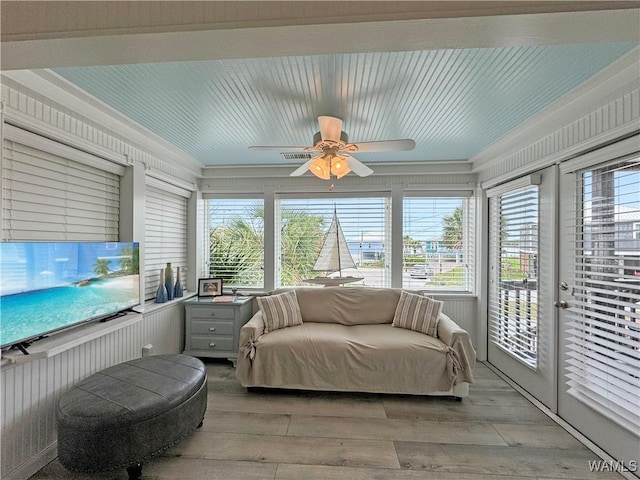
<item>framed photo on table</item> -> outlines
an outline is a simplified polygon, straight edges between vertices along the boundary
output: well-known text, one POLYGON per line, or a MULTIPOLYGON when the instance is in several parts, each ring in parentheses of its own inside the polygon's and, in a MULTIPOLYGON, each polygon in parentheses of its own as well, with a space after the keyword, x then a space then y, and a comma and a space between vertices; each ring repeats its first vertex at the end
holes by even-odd
POLYGON ((221 278, 203 278, 198 280, 198 297, 213 297, 222 295, 223 279, 221 278))

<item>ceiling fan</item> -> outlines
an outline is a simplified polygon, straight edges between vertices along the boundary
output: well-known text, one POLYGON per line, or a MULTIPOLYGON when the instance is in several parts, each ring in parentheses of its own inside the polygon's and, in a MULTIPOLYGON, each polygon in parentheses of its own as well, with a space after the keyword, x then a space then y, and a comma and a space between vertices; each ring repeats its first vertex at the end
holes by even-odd
POLYGON ((301 176, 308 170, 321 179, 328 180, 333 176, 340 178, 352 171, 362 177, 372 174, 373 170, 351 156, 350 153, 360 152, 359 153, 412 150, 415 146, 414 140, 408 139, 355 143, 349 143, 347 135, 342 129, 343 121, 339 118, 328 116, 318 116, 320 131, 315 134, 313 140, 313 146, 253 146, 248 148, 252 150, 264 150, 284 152, 294 152, 299 151, 319 153, 289 175, 294 176, 301 176))

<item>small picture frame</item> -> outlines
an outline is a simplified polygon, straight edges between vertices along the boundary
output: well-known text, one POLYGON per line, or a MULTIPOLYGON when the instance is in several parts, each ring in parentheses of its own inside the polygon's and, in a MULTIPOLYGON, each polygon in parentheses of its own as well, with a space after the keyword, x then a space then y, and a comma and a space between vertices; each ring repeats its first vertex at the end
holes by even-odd
POLYGON ((198 280, 198 297, 213 297, 222 295, 223 279, 221 278, 202 278, 198 280))

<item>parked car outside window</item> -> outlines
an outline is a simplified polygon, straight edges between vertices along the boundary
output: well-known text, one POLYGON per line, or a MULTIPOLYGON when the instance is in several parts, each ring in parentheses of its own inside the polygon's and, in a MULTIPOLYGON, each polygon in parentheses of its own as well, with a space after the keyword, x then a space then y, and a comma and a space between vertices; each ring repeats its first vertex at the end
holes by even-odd
POLYGON ((431 277, 435 274, 432 268, 426 265, 414 265, 411 269, 409 273, 412 278, 426 279, 431 277))

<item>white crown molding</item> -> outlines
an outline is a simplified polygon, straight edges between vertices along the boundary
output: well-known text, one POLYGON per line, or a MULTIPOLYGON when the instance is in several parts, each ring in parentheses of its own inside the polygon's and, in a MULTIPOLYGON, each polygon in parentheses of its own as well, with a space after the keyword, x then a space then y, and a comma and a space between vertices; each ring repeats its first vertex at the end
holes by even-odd
MULTIPOLYGON (((467 174, 472 172, 472 164, 467 161, 443 161, 445 162, 385 163, 371 163, 367 164, 375 171, 370 177, 379 177, 415 175, 422 176, 441 174, 467 174)), ((292 164, 290 165, 264 166, 251 166, 247 165, 237 166, 211 166, 202 168, 202 179, 239 178, 247 179, 256 178, 289 178, 292 171, 300 165, 292 164)), ((301 178, 315 178, 311 173, 307 172, 301 178)))
MULTIPOLYGON (((191 157, 168 142, 142 127, 103 102, 88 94, 50 70, 29 71, 2 72, 4 79, 26 88, 48 100, 60 105, 78 117, 78 122, 84 122, 95 128, 103 129, 106 134, 114 136, 124 144, 120 147, 128 151, 118 152, 135 160, 144 161, 145 155, 152 155, 158 161, 167 165, 167 171, 178 170, 187 181, 193 181, 201 176, 201 166, 191 157)), ((43 134, 52 137, 86 150, 94 149, 96 154, 103 156, 114 155, 113 152, 78 136, 64 131, 24 112, 8 108, 7 118, 20 122, 20 126, 29 129, 39 128, 43 134)))
MULTIPOLYGON (((515 129, 470 159, 474 172, 485 171, 500 164, 513 155, 569 125, 574 124, 597 109, 616 102, 619 96, 640 85, 640 47, 637 47, 585 82, 520 125, 515 129)), ((632 132, 638 128, 638 124, 630 123, 618 128, 612 127, 609 132, 604 132, 593 142, 602 142, 611 136, 610 140, 632 132)), ((574 146, 578 149, 585 149, 588 145, 574 146)), ((567 150, 567 155, 572 154, 567 150)))

